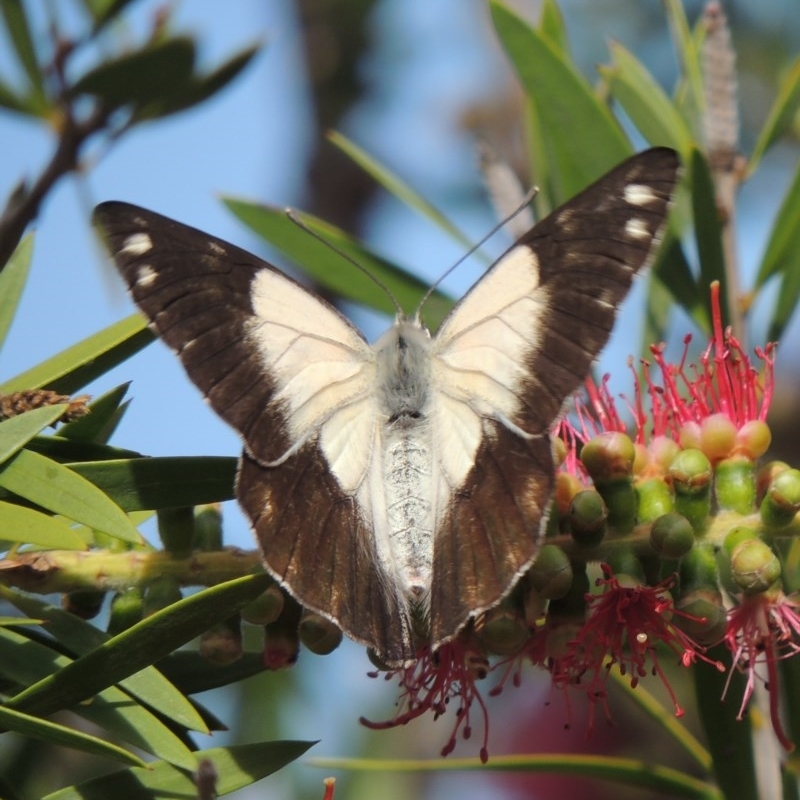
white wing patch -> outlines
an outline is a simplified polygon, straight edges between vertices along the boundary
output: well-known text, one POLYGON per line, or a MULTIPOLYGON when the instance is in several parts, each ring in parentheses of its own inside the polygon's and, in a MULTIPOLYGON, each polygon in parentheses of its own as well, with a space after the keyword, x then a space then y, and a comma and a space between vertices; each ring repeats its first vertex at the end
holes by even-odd
POLYGON ((479 291, 471 290, 456 307, 444 323, 432 345, 433 428, 435 440, 434 448, 444 480, 451 490, 462 484, 473 464, 483 435, 483 418, 496 419, 504 423, 513 418, 519 407, 519 390, 525 375, 525 355, 536 346, 539 322, 548 305, 548 293, 539 284, 539 265, 534 253, 527 245, 514 248, 478 282, 479 291))
POLYGON ((370 413, 370 405, 374 405, 375 358, 372 349, 354 328, 334 310, 279 273, 266 269, 258 273, 251 286, 251 301, 257 320, 252 326, 251 337, 261 353, 264 365, 276 385, 276 391, 271 402, 285 409, 291 439, 295 444, 321 432, 321 443, 325 456, 345 491, 351 491, 367 469, 375 415, 370 413))
POLYGON ((644 206, 660 200, 650 187, 640 184, 627 184, 624 189, 624 200, 634 206, 644 206))
POLYGON ((634 217, 627 221, 625 225, 625 233, 632 238, 640 240, 648 239, 652 236, 643 220, 634 217))
POLYGON ((124 242, 119 252, 123 254, 134 256, 141 256, 153 249, 153 243, 151 237, 145 232, 137 232, 127 237, 124 242))

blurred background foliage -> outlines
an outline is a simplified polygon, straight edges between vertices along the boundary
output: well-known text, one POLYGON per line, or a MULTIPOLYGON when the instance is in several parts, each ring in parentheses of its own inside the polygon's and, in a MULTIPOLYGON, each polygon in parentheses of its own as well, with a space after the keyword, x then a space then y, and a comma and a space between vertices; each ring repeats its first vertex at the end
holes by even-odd
MULTIPOLYGON (((325 232, 336 241, 362 240, 359 260, 379 270, 386 259, 419 276, 399 279, 412 294, 437 276, 495 222, 475 151, 480 136, 524 181, 541 185, 537 208, 544 212, 645 142, 677 146, 688 165, 687 193, 701 199, 713 172, 704 158, 691 73, 676 55, 689 52, 698 35, 675 25, 683 13, 694 26, 704 4, 574 0, 553 4, 521 0, 504 6, 462 0, 410 3, 399 0, 289 0, 243 4, 236 13, 221 5, 79 0, 54 5, 0 0, 6 48, 0 56, 0 100, 4 145, 0 253, 3 263, 35 221, 38 231, 33 251, 24 243, 2 274, 3 391, 40 387, 97 394, 91 430, 78 418, 51 436, 38 434, 57 417, 45 408, 4 434, 5 455, 34 452, 5 471, 4 497, 25 495, 43 467, 37 456, 84 464, 74 472, 98 483, 137 524, 159 501, 141 498, 141 475, 96 464, 141 453, 184 456, 180 462, 154 461, 150 480, 184 505, 229 498, 235 438, 217 431, 170 358, 144 354, 111 370, 151 341, 137 317, 107 328, 121 314, 93 247, 87 221, 92 204, 114 194, 249 245, 213 194, 223 190, 227 207, 278 248, 268 252, 257 237, 249 244, 283 263, 282 250, 310 268, 323 293, 342 295, 353 281, 334 281, 319 255, 276 211, 289 202, 331 225, 325 232), (559 63, 586 77, 588 117, 561 121, 559 63), (633 54, 667 95, 677 90, 676 118, 644 84, 633 54), (611 91, 622 129, 600 109, 611 91), (133 377, 135 401, 128 410, 124 388, 112 388, 133 377), (395 179, 404 181, 412 208, 400 204, 395 179), (245 127, 254 109, 264 140, 245 127), (532 40, 516 13, 543 33, 532 40), (224 457, 199 464, 190 457, 212 452, 224 457), (382 166, 364 170, 363 152, 382 166), (437 209, 456 226, 448 230, 435 213, 437 209)), ((434 757, 444 735, 431 720, 379 735, 359 727, 357 717, 391 717, 395 687, 367 679, 364 652, 347 643, 325 660, 304 652, 296 669, 266 674, 259 669, 260 630, 244 626, 246 658, 215 674, 190 649, 162 664, 172 682, 204 704, 199 722, 185 706, 179 719, 129 723, 164 739, 138 743, 104 718, 61 711, 52 721, 96 736, 103 730, 181 765, 186 746, 206 748, 283 739, 320 740, 318 755, 434 757), (221 727, 208 738, 185 728, 221 727)), ((725 5, 736 53, 740 152, 755 155, 737 207, 738 290, 728 289, 728 314, 745 320, 751 344, 779 334, 783 353, 791 353, 798 334, 796 261, 798 40, 792 0, 767 4, 730 2, 725 5)), ((34 621, 50 614, 49 629, 0 619, 0 689, 11 702, 0 724, 15 731, 0 738, 0 797, 33 798, 108 771, 113 755, 94 741, 55 744, 66 731, 27 728, 13 711, 45 716, 99 690, 91 665, 64 673, 69 658, 94 651, 102 642, 56 609, 20 604, 17 612, 34 621), (54 659, 60 680, 32 666, 54 659)), ((631 754, 692 771, 696 768, 668 735, 652 731, 633 705, 614 703, 614 728, 600 724, 586 745, 585 708, 551 695, 546 675, 535 675, 491 703, 491 753, 556 751, 631 754)), ((679 343, 687 330, 707 330, 707 279, 726 276, 713 240, 717 217, 698 214, 674 270, 658 271, 663 290, 639 286, 622 317, 621 331, 600 365, 623 373, 624 358, 641 338, 679 343)), ((338 796, 548 797, 587 790, 585 779, 543 775, 355 774, 339 774, 338 796)), ((123 661, 143 657, 143 664, 195 637, 226 590, 224 612, 246 604, 259 585, 247 578, 176 605, 175 584, 150 582, 146 599, 166 616, 119 645, 123 661)), ((79 523, 76 550, 91 542, 124 555, 137 536, 132 525, 82 485, 69 483, 65 491, 81 508, 28 497, 28 502, 79 523)), ((778 395, 772 420, 776 455, 796 463, 797 360, 778 359, 778 395)), ((322 797, 322 773, 299 762, 233 797, 322 797)), ((265 774, 302 751, 263 744, 263 750, 240 751, 224 776, 247 784, 255 761, 265 774)), ((362 307, 387 305, 370 290, 343 306, 373 335, 381 317, 362 307)), ((180 522, 163 518, 144 529, 168 551, 180 552, 180 522)), ((478 256, 444 284, 443 293, 458 297, 487 263, 478 256)), ((231 505, 225 516, 225 541, 251 548, 247 526, 231 505)), ((103 598, 95 592, 70 593, 68 608, 88 616, 103 598)), ((646 797, 642 790, 597 784, 592 797, 646 797)), ((126 795, 120 785, 106 784, 89 794, 55 794, 51 797, 126 795)), ((35 527, 42 547, 54 533, 41 520, 6 518, 35 527)), ((698 731, 696 711, 688 709, 687 726, 698 731)), ((101 606, 101 628, 109 622, 108 599, 101 606)), ((443 296, 430 313, 441 316, 448 302, 443 296)), ((112 694, 86 708, 121 702, 112 694)))

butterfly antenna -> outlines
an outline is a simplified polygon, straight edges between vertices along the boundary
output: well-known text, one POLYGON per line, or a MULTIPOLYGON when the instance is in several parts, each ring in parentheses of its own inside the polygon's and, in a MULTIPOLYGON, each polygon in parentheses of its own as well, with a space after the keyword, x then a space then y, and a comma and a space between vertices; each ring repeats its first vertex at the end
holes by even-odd
POLYGON ((384 283, 354 258, 310 226, 299 216, 295 209, 287 208, 285 211, 287 218, 305 232, 356 268, 366 276, 377 286, 382 290, 391 301, 395 308, 396 315, 400 318, 406 317, 404 312, 394 295, 384 283))
POLYGON ((471 247, 432 284, 423 297, 418 306, 415 316, 416 321, 420 320, 422 308, 440 284, 446 278, 465 261, 481 248, 493 236, 519 214, 527 208, 532 200, 538 192, 538 187, 532 187, 525 195, 517 207, 509 214, 498 222, 475 244, 471 247))

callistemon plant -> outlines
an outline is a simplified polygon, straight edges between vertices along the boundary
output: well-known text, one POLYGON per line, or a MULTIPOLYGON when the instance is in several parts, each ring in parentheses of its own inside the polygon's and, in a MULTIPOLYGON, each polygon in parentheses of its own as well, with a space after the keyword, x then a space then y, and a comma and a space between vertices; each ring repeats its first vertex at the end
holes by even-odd
POLYGON ((396 671, 402 692, 398 715, 386 723, 365 722, 373 728, 404 724, 428 711, 441 716, 449 704, 457 707, 453 730, 442 752, 451 753, 459 736, 469 739, 476 714, 483 727, 481 758, 488 759, 489 710, 479 687, 486 678, 487 694, 497 694, 507 683, 522 684, 526 661, 549 671, 556 689, 584 693, 611 716, 605 682, 613 669, 629 677, 632 689, 651 674, 666 686, 678 716, 683 715, 681 700, 670 685, 662 665, 669 659, 687 669, 745 673, 743 695, 718 699, 738 704, 741 719, 759 682, 768 689, 770 717, 776 737, 787 751, 794 747, 781 722, 781 687, 776 664, 800 652, 800 601, 785 593, 782 572, 787 567, 776 542, 796 532, 795 514, 800 508, 800 472, 782 463, 758 464, 771 442, 766 418, 773 391, 773 347, 756 348, 752 358, 722 324, 718 283, 711 286, 713 338, 694 364, 688 363, 689 335, 680 362, 670 363, 662 346, 652 346, 652 363, 644 362, 635 377, 634 397, 617 404, 603 379, 599 386, 588 380, 585 395, 555 431, 562 459, 548 537, 534 565, 510 597, 456 639, 433 653, 424 651, 416 665, 396 671), (719 658, 718 643, 728 648, 727 658, 719 658))

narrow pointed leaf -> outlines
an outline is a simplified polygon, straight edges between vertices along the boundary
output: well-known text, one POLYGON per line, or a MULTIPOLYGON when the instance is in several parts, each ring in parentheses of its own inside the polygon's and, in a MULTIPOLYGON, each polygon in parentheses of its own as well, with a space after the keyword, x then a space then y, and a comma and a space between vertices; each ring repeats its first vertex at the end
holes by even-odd
MULTIPOLYGON (((354 260, 364 268, 365 273, 347 263, 329 247, 315 239, 286 216, 285 210, 224 197, 224 204, 246 225, 268 242, 286 255, 319 284, 342 297, 389 314, 395 314, 394 305, 386 294, 369 276, 373 276, 382 282, 404 310, 415 309, 428 288, 426 283, 371 253, 341 230, 307 214, 301 214, 303 222, 354 260)), ((425 307, 425 318, 431 328, 435 328, 452 306, 452 302, 439 292, 433 294, 425 307)))
POLYGON ((682 96, 678 100, 678 106, 686 109, 689 119, 693 118, 704 109, 704 96, 701 63, 698 43, 690 28, 682 0, 665 0, 664 5, 683 80, 682 96))
POLYGON ((750 174, 754 172, 765 152, 790 129, 800 106, 800 56, 794 62, 781 83, 778 94, 758 137, 756 144, 748 161, 747 169, 750 174))
MULTIPOLYGON (((107 800, 114 797, 132 800, 197 800, 197 786, 191 776, 164 762, 156 762, 148 765, 148 769, 134 768, 97 778, 74 787, 69 787, 47 795, 41 800, 107 800)), ((220 796, 250 785, 274 772, 303 755, 315 743, 296 741, 277 741, 203 750, 195 754, 197 759, 211 761, 217 776, 216 792, 220 796)))
POLYGON ((729 303, 735 301, 729 296, 722 238, 722 225, 717 208, 716 197, 712 176, 706 159, 698 149, 693 149, 689 162, 690 168, 690 186, 696 243, 700 267, 700 286, 709 287, 713 281, 720 281, 723 317, 725 325, 730 320, 729 303))
MULTIPOLYGON (((128 694, 114 687, 108 687, 92 697, 91 702, 70 707, 68 696, 50 698, 52 705, 39 711, 23 703, 7 702, 5 706, 14 710, 39 716, 46 716, 58 710, 70 708, 73 712, 135 746, 186 769, 194 769, 195 760, 191 750, 163 723, 151 712, 134 701, 128 694)), ((20 686, 27 686, 70 667, 74 663, 66 656, 22 633, 0 627, 0 675, 20 686)))
POLYGON ((791 184, 782 202, 774 223, 756 280, 756 287, 760 288, 774 275, 787 272, 794 268, 800 255, 800 166, 798 166, 791 184))
POLYGON ((58 708, 72 706, 135 673, 181 646, 220 621, 227 618, 261 593, 272 583, 272 579, 263 573, 234 580, 199 592, 159 611, 109 640, 69 665, 20 692, 7 702, 10 707, 23 709, 33 713, 47 714, 58 708))
POLYGON ((57 404, 34 409, 0 422, 0 465, 6 461, 30 441, 45 428, 58 420, 67 408, 67 404, 57 404))
POLYGON ((28 20, 24 3, 20 0, 0 0, 0 8, 7 31, 8 39, 15 49, 18 60, 27 76, 31 93, 31 98, 35 100, 42 114, 47 107, 43 76, 34 44, 35 40, 28 20))
POLYGON ((5 266, 0 273, 0 349, 4 343, 9 329, 15 317, 18 305, 27 280, 31 261, 33 246, 33 235, 26 235, 20 243, 5 266))
POLYGON ((96 486, 126 512, 197 505, 231 500, 234 496, 234 483, 238 460, 232 457, 204 457, 190 457, 136 458, 72 463, 68 465, 75 473, 84 477, 96 486))
POLYGON ((328 133, 328 139, 348 156, 392 195, 423 216, 429 219, 452 237, 468 251, 474 243, 461 231, 442 213, 417 193, 407 184, 346 137, 338 132, 328 133))
POLYGON ((134 314, 75 344, 29 370, 21 373, 0 385, 0 391, 5 393, 21 389, 46 388, 66 394, 71 394, 118 365, 153 341, 154 335, 147 327, 147 323, 143 316, 134 314))
POLYGON ((563 52, 567 52, 568 48, 568 41, 563 16, 557 3, 553 0, 546 0, 543 4, 538 28, 541 33, 550 41, 550 43, 563 52))
POLYGON ((41 117, 41 108, 39 103, 32 99, 23 97, 19 95, 4 81, 0 81, 0 107, 28 116, 41 117))
POLYGON ((87 543, 80 535, 62 521, 32 509, 0 500, 0 542, 33 545, 40 548, 74 550, 87 550, 87 543))
MULTIPOLYGON (((64 610, 43 602, 29 595, 14 591, 0 589, 3 598, 14 605, 22 612, 37 617, 43 621, 49 634, 76 655, 84 655, 109 641, 111 637, 91 624, 64 610)), ((147 666, 119 682, 120 687, 143 703, 187 729, 208 733, 207 727, 190 701, 155 667, 147 666)))
POLYGON ((490 7, 493 21, 500 40, 516 71, 530 102, 534 105, 538 123, 554 165, 552 186, 542 189, 552 192, 551 201, 558 203, 572 196, 631 154, 632 148, 618 123, 602 100, 598 98, 576 67, 545 35, 531 27, 527 22, 499 0, 491 0, 490 7), (586 144, 586 130, 591 130, 591 147, 586 144))
POLYGON ((40 740, 52 745, 62 746, 144 768, 146 763, 132 753, 95 736, 80 732, 59 724, 51 722, 0 706, 0 729, 12 731, 24 736, 40 740))
POLYGON ((610 47, 613 58, 613 66, 598 68, 609 84, 610 91, 645 138, 650 144, 671 146, 684 156, 689 153, 693 139, 691 132, 672 101, 643 65, 628 50, 618 43, 611 43, 610 47))
POLYGON ((106 443, 116 428, 127 405, 122 402, 129 387, 130 383, 125 383, 95 399, 89 404, 89 414, 62 425, 59 430, 59 436, 76 441, 106 443))
POLYGON ((106 495, 92 483, 69 468, 30 450, 21 450, 0 469, 0 486, 41 507, 98 530, 128 543, 142 544, 142 538, 125 513, 106 495))

